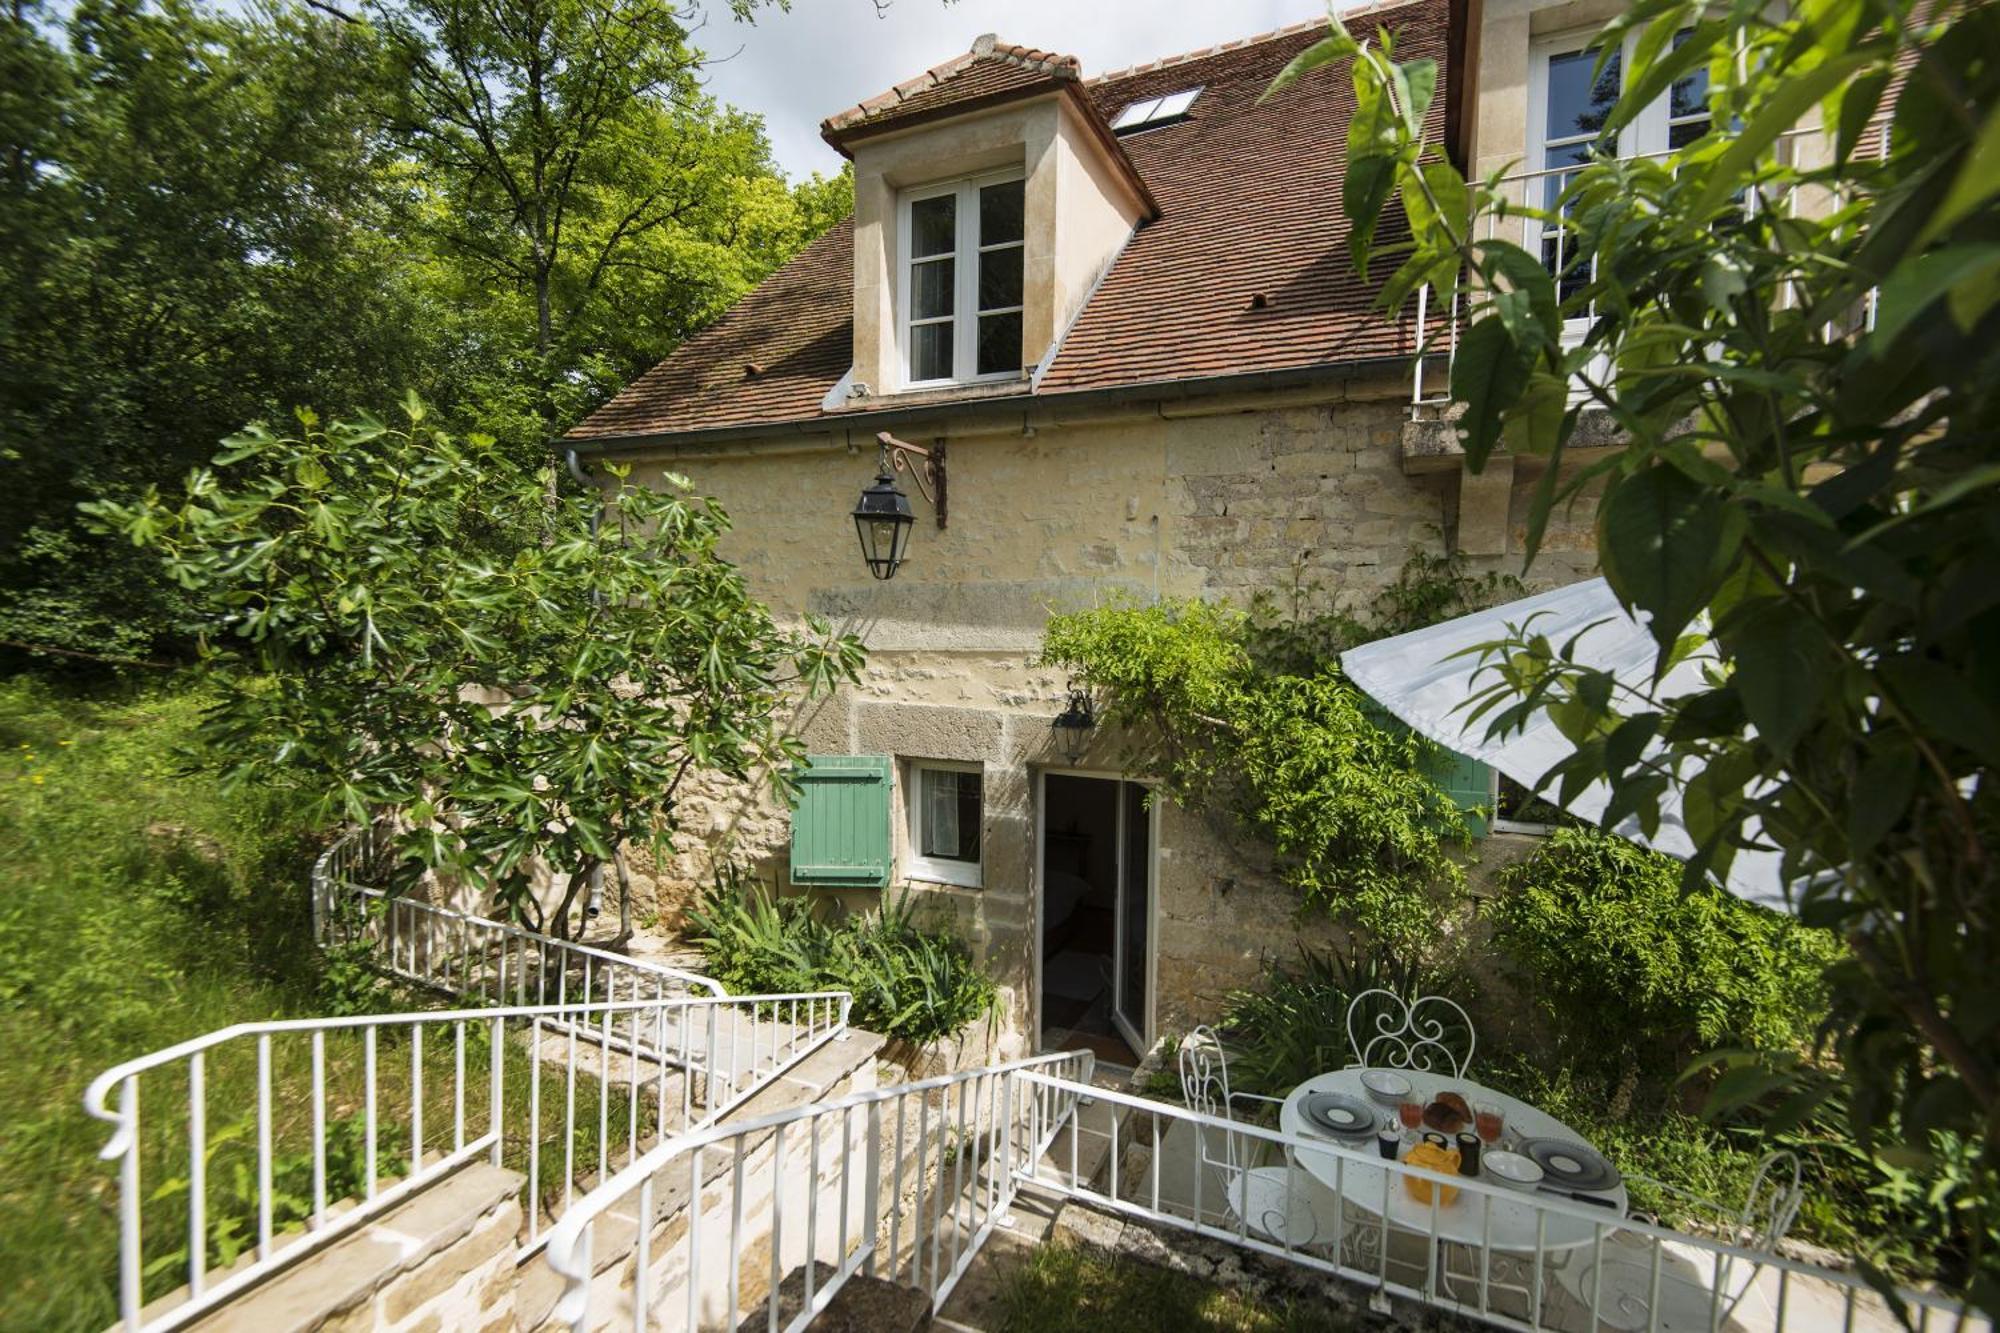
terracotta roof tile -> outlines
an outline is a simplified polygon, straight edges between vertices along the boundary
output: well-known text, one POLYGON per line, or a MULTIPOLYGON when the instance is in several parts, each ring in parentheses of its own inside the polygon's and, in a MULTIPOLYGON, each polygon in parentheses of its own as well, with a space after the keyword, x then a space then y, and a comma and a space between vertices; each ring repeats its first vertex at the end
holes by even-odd
POLYGON ((936 113, 948 107, 1064 81, 1080 81, 1082 68, 1076 58, 1000 41, 991 33, 978 38, 972 49, 878 95, 828 117, 821 125, 822 134, 832 141, 863 127, 870 129, 909 118, 936 113))
POLYGON ((589 440, 687 430, 742 423, 798 420, 819 414, 822 400, 852 363, 852 219, 841 222, 730 308, 717 322, 691 338, 570 432, 570 439, 589 440))
MULTIPOLYGON (((1187 118, 1124 136, 1119 142, 1160 204, 1161 216, 1137 231, 1066 334, 1036 393, 1047 396, 1158 382, 1323 367, 1407 355, 1412 349, 1412 321, 1374 312, 1374 289, 1353 275, 1340 203, 1353 91, 1344 67, 1321 68, 1271 103, 1257 104, 1272 77, 1325 30, 1317 22, 1145 65, 1082 86, 1107 120, 1134 101, 1201 86, 1187 118)), ((580 425, 571 436, 591 440, 811 420, 851 363, 852 240, 843 223, 580 425)), ((1445 0, 1420 0, 1371 13, 1369 22, 1394 29, 1401 57, 1447 57, 1445 0)), ((1034 74, 1023 65, 974 52, 951 63, 947 77, 894 104, 900 117, 915 103, 1034 74)), ((1443 137, 1443 98, 1430 111, 1433 142, 1443 137)))

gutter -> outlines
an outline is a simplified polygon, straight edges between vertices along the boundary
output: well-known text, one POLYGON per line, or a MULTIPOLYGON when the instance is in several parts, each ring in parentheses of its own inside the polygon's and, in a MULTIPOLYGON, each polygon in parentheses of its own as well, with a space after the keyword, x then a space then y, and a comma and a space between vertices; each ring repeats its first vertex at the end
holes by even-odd
POLYGON ((1390 376, 1408 371, 1409 356, 1398 355, 1324 365, 1230 375, 1151 381, 1102 389, 1019 395, 846 412, 802 418, 565 442, 563 446, 573 460, 636 457, 697 447, 797 436, 840 437, 846 432, 900 431, 920 435, 949 425, 1020 429, 1038 411, 1044 425, 1059 426, 1063 409, 1103 410, 1153 404, 1163 418, 1172 415, 1168 406, 1206 397, 1282 390, 1390 376))

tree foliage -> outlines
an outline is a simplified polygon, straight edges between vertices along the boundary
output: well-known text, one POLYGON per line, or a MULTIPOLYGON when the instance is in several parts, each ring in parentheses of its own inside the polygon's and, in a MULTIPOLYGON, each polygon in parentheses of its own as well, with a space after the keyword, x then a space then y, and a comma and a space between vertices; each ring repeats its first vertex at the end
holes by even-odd
MULTIPOLYGON (((1648 620, 1665 667, 1689 627, 1709 631, 1721 659, 1704 688, 1667 700, 1579 667, 1527 625, 1488 657, 1499 679, 1479 706, 1500 731, 1546 706, 1578 747, 1545 781, 1567 793, 1602 778, 1615 794, 1605 818, 1657 819, 1661 795, 1677 788, 1699 851, 1688 874, 1718 872, 1750 844, 1781 849, 1802 919, 1843 934, 1849 949, 1830 971, 1839 1075, 1863 1147, 1916 1174, 1948 1168, 1933 1147, 1947 1139, 1979 1146, 1964 1200, 1974 1299, 2000 1306, 1988 1236, 2000 1166, 2000 941, 1995 934, 2000 743, 2000 434, 2000 8, 1850 0, 1792 7, 1643 0, 1604 30, 1603 50, 1634 40, 1597 158, 1570 178, 1553 208, 1522 210, 1497 180, 1465 180, 1421 132, 1435 70, 1335 28, 1302 62, 1349 61, 1361 107, 1350 141, 1347 206, 1359 259, 1386 252, 1370 235, 1393 191, 1412 232, 1382 298, 1396 309, 1422 284, 1468 302, 1452 377, 1470 467, 1500 445, 1547 459, 1530 545, 1556 505, 1599 484, 1599 549, 1612 589, 1648 620), (1612 135, 1689 72, 1706 74, 1710 130, 1664 158, 1617 160, 1612 135), (1562 466, 1580 419, 1608 413, 1620 443, 1588 466, 1562 466), (1525 219, 1565 236, 1566 271, 1560 288, 1539 256, 1503 238, 1525 219)), ((1717 1107, 1785 1095, 1787 1072, 1741 1063, 1717 1084, 1717 1107)), ((1792 1122, 1832 1089, 1806 1086, 1774 1113, 1792 1122)))
POLYGON ((179 496, 91 506, 98 523, 160 553, 174 582, 190 594, 205 667, 224 689, 202 730, 230 780, 300 788, 323 814, 359 820, 386 808, 405 819, 404 857, 483 885, 537 928, 567 929, 566 909, 546 924, 530 883, 537 866, 568 875, 569 899, 631 839, 658 844, 678 828, 677 796, 692 773, 768 784, 788 796, 804 747, 784 726, 791 706, 853 678, 862 658, 858 642, 814 624, 802 633, 781 629, 716 549, 728 518, 673 478, 661 489, 623 485, 549 509, 545 472, 515 463, 486 436, 455 438, 433 427, 413 396, 401 430, 368 418, 323 426, 307 411, 294 435, 253 426, 229 441, 215 465, 241 478, 228 484, 215 471, 195 471, 179 496))
POLYGON ((849 210, 848 176, 789 185, 773 165, 760 122, 702 95, 692 30, 668 8, 635 0, 520 0, 456 11, 444 0, 385 3, 354 13, 294 0, 228 7, 199 0, 91 0, 63 9, 23 0, 0 15, 0 316, 0 640, 127 658, 176 654, 177 594, 152 562, 80 525, 76 504, 174 483, 247 419, 283 419, 301 402, 348 410, 416 388, 452 420, 479 422, 521 461, 543 459, 549 440, 670 349, 849 210), (461 124, 439 82, 462 62, 476 116, 461 124), (525 218, 554 218, 539 231, 514 213, 508 182, 530 181, 525 218), (521 92, 529 66, 546 72, 540 118, 521 92), (538 337, 535 276, 547 279, 551 336, 538 337))

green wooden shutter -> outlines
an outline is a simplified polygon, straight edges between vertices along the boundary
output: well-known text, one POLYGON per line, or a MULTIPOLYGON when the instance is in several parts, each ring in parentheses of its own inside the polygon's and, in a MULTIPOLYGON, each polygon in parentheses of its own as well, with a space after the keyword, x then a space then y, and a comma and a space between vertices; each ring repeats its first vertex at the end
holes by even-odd
POLYGON ((1445 791, 1459 809, 1465 812, 1468 827, 1475 838, 1487 837, 1493 802, 1490 765, 1450 750, 1441 750, 1430 766, 1429 774, 1445 791))
MULTIPOLYGON (((1486 837, 1490 830, 1490 817, 1493 804, 1490 765, 1440 746, 1438 752, 1425 768, 1426 774, 1441 787, 1459 809, 1467 812, 1466 823, 1474 839, 1486 837)), ((1378 703, 1364 695, 1361 702, 1362 711, 1369 721, 1382 728, 1399 732, 1409 731, 1406 725, 1378 703)))
POLYGON ((800 795, 793 812, 790 869, 791 880, 796 884, 850 887, 882 887, 888 884, 891 851, 890 822, 890 758, 883 756, 812 756, 802 777, 800 795))

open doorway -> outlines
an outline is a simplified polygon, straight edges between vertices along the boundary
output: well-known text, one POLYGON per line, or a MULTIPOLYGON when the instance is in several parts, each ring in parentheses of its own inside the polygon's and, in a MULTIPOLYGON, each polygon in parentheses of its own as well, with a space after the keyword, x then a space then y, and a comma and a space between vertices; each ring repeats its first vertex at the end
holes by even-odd
POLYGON ((1150 1026, 1152 878, 1152 819, 1143 785, 1118 779, 1049 772, 1044 775, 1041 805, 1041 1045, 1043 1049, 1092 1049, 1100 1059, 1121 1065, 1134 1065, 1147 1044, 1150 1026))

